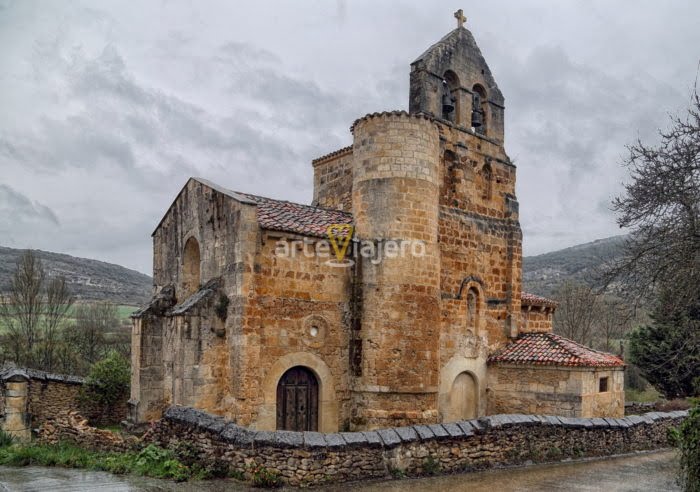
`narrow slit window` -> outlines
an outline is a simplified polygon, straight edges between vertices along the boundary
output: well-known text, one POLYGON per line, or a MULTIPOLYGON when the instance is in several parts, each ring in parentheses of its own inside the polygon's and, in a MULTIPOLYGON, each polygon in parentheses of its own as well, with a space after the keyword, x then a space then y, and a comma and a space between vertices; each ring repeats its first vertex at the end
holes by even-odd
POLYGON ((606 392, 608 391, 608 387, 609 379, 608 377, 603 377, 599 379, 599 392, 606 392))

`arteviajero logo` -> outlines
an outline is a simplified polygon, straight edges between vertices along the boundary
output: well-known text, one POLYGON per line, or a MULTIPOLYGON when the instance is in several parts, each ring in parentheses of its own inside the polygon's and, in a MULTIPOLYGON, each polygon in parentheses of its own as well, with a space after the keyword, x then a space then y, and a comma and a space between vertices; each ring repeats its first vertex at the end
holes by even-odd
POLYGON ((327 239, 309 238, 291 240, 281 239, 277 241, 275 249, 276 256, 281 257, 295 258, 300 250, 302 257, 326 259, 324 264, 335 267, 349 267, 355 264, 356 259, 361 258, 366 259, 374 265, 386 260, 409 257, 420 258, 426 254, 426 245, 424 241, 416 240, 378 238, 374 239, 361 239, 353 238, 355 231, 353 224, 331 224, 326 227, 326 233, 327 239))
POLYGON ((343 263, 349 245, 351 241, 354 230, 354 226, 350 224, 332 224, 327 227, 327 235, 336 257, 338 263, 343 263))

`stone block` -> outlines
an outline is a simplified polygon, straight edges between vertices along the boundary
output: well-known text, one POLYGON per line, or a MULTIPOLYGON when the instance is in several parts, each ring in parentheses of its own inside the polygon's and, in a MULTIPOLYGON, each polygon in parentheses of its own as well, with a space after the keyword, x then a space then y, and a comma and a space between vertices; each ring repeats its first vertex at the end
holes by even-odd
POLYGON ((367 440, 368 444, 375 447, 382 447, 383 443, 382 439, 376 431, 365 431, 361 433, 367 440))
POLYGON ((418 425, 413 427, 416 432, 421 440, 427 440, 432 439, 435 437, 433 433, 428 426, 424 425, 418 425))
POLYGON ((401 440, 399 436, 394 429, 390 428, 386 429, 380 429, 376 431, 380 437, 385 446, 390 447, 396 446, 396 445, 400 444, 401 440))
POLYGON ((340 434, 349 446, 360 446, 368 443, 367 437, 361 432, 341 432, 340 434))
POLYGON ((274 431, 257 431, 254 436, 253 443, 255 447, 270 446, 275 446, 277 443, 276 437, 274 431))
POLYGON ((394 429, 401 439, 401 441, 407 443, 416 441, 419 439, 418 435, 414 429, 410 427, 400 427, 394 429))
POLYGON ((282 430, 275 432, 275 439, 278 446, 283 447, 301 447, 304 443, 303 434, 304 433, 300 432, 282 430))
POLYGON ((428 426, 431 431, 432 431, 436 438, 440 439, 449 438, 450 436, 449 434, 441 424, 432 424, 428 426))
POLYGON ((465 437, 473 436, 476 430, 474 426, 472 425, 470 421, 459 421, 455 423, 462 431, 463 432, 465 437))
POLYGON ((221 438, 225 441, 231 443, 237 443, 241 433, 246 432, 246 430, 233 423, 228 423, 220 433, 221 438))
POLYGON ((443 428, 447 431, 451 438, 452 437, 463 437, 464 433, 460 427, 455 423, 451 422, 452 423, 446 423, 442 424, 443 428))
POLYGON ((308 448, 326 448, 327 444, 322 433, 316 432, 303 432, 303 436, 304 446, 308 448))
POLYGON ((342 436, 338 433, 328 433, 323 435, 328 446, 333 448, 345 446, 346 443, 342 436))

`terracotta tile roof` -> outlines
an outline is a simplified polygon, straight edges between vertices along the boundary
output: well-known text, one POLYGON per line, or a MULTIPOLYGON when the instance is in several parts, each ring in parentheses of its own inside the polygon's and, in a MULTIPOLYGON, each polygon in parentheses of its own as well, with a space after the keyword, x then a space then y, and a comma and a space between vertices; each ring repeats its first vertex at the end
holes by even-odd
POLYGON ((556 301, 530 293, 521 292, 521 304, 525 306, 538 306, 555 307, 559 304, 556 301))
POLYGON ((625 365, 621 359, 611 354, 594 350, 552 333, 530 333, 520 335, 517 339, 489 357, 489 363, 500 363, 526 365, 560 366, 575 367, 621 367, 625 365))
POLYGON ((327 237, 327 227, 333 224, 353 224, 353 214, 336 210, 322 208, 248 194, 239 193, 257 204, 257 217, 261 228, 278 231, 288 232, 317 237, 327 237))

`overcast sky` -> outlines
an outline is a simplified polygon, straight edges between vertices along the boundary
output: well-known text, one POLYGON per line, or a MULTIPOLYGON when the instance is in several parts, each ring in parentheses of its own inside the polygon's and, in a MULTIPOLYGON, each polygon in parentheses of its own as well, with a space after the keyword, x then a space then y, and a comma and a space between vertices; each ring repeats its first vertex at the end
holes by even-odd
POLYGON ((188 176, 202 176, 232 189, 308 203, 312 195, 312 158, 352 143, 348 128, 354 119, 372 111, 407 108, 409 63, 457 24, 451 13, 461 7, 506 100, 506 150, 518 167, 518 193, 526 254, 535 254, 620 233, 608 205, 626 177, 621 164, 625 145, 638 137, 653 141, 656 129, 668 124, 668 115, 686 108, 700 58, 700 1, 569 1, 399 2, 359 1, 173 2, 0 1, 0 245, 44 249, 113 262, 151 273, 151 233, 188 176))

